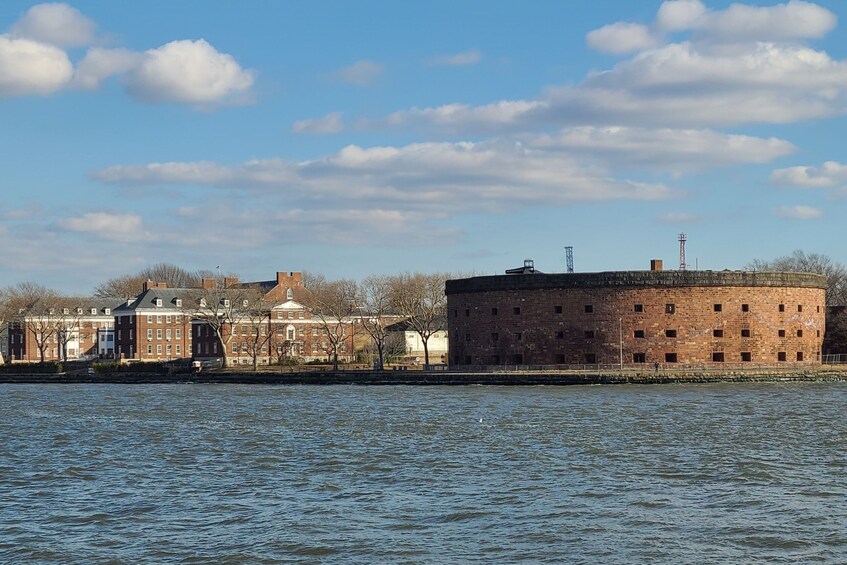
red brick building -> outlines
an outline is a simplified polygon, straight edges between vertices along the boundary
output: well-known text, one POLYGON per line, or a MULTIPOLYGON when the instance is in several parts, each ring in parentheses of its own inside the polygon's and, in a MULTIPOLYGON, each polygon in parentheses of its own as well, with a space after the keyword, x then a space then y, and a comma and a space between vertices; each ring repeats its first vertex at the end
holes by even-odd
POLYGON ((725 271, 664 271, 657 270, 569 274, 547 274, 515 270, 519 273, 446 281, 451 365, 576 365, 593 364, 635 366, 645 364, 716 365, 736 364, 741 365, 819 364, 825 327, 825 301, 826 277, 814 274, 725 271))
POLYGON ((142 293, 134 299, 130 299, 113 310, 114 319, 116 350, 117 357, 122 360, 157 361, 164 361, 190 358, 192 350, 191 322, 183 303, 188 289, 169 289, 165 283, 149 281, 144 284, 142 293))

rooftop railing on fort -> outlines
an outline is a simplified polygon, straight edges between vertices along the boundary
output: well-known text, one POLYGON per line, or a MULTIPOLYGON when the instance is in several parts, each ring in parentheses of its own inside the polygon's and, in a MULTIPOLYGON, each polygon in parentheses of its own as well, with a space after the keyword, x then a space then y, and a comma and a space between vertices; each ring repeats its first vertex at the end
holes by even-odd
POLYGON ((829 354, 822 357, 822 363, 826 365, 847 364, 847 354, 829 354))

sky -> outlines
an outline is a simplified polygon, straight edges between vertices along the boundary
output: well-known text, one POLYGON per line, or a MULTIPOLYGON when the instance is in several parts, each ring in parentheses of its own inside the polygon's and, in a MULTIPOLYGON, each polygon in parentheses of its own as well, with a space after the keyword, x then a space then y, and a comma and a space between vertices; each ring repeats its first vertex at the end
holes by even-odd
POLYGON ((835 0, 771 2, 581 0, 456 2, 208 0, 45 3, 2 0, 0 16, 0 287, 31 281, 68 293, 86 293, 102 282, 158 263, 235 274, 245 281, 273 279, 277 271, 307 271, 338 279, 411 271, 498 275, 530 258, 544 272, 566 271, 565 246, 572 246, 576 272, 648 269, 650 259, 663 259, 666 269, 679 267, 679 233, 687 234, 686 257, 689 269, 739 269, 755 259, 774 259, 800 249, 847 263, 844 222, 847 217, 847 158, 843 149, 847 113, 847 4, 835 0))

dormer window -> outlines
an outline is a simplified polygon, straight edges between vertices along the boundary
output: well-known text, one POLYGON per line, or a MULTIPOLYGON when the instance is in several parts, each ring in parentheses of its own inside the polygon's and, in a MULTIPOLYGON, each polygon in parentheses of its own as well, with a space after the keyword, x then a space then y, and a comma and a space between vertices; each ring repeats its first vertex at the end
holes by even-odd
POLYGON ((104 310, 104 314, 106 315, 110 315, 111 313, 111 309, 109 308, 105 308, 104 310))
POLYGON ((287 301, 288 300, 293 300, 294 296, 293 291, 291 288, 288 288, 286 294, 287 301))
POLYGON ((174 300, 175 306, 180 307, 182 306, 182 300, 179 298, 175 298, 174 300))
POLYGON ((76 313, 79 315, 81 315, 83 313, 83 309, 80 307, 79 307, 76 309, 76 313))
POLYGON ((154 302, 156 307, 161 307, 162 305, 162 299, 160 298, 155 298, 154 302))
POLYGON ((230 306, 230 300, 228 299, 223 299, 222 303, 225 308, 231 307, 230 306))
POLYGON ((202 307, 206 307, 206 302, 205 298, 200 298, 199 301, 199 305, 202 307))
POLYGON ((68 308, 64 308, 63 307, 62 312, 64 315, 68 315, 69 314, 69 310, 68 308))
POLYGON ((54 315, 55 313, 55 309, 50 307, 48 311, 49 315, 54 315))
POLYGON ((245 300, 242 301, 242 307, 247 308, 249 303, 249 301, 245 299, 245 300))
POLYGON ((97 309, 95 308, 91 308, 90 310, 90 314, 92 315, 96 315, 97 311, 97 309))

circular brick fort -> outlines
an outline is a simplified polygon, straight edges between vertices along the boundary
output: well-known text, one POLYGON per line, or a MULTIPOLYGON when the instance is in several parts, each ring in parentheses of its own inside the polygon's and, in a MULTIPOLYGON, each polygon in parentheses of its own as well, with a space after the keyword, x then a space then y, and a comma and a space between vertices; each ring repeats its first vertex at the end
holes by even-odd
POLYGON ((627 367, 651 365, 772 366, 819 364, 825 325, 825 302, 826 276, 804 273, 727 271, 661 271, 661 261, 654 261, 653 271, 542 274, 531 269, 514 269, 518 274, 475 277, 446 281, 450 364, 455 367, 481 365, 620 365, 627 367))

